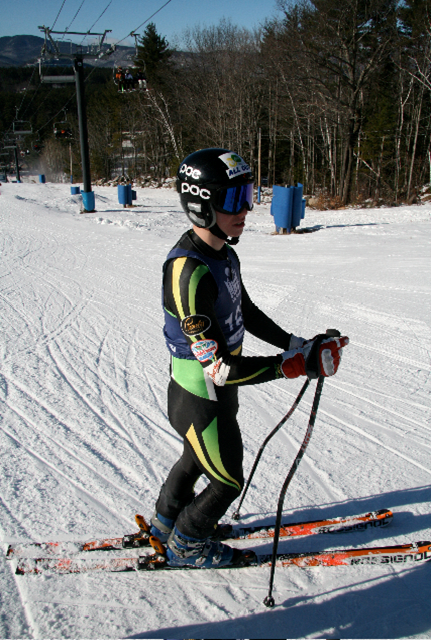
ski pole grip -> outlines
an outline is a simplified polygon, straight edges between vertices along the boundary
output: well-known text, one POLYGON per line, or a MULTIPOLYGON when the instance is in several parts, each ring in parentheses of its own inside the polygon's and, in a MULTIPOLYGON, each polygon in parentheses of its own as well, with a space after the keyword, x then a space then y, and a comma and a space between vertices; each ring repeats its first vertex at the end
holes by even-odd
POLYGON ((340 337, 341 335, 341 334, 338 330, 334 329, 327 329, 326 331, 326 335, 330 337, 340 337))

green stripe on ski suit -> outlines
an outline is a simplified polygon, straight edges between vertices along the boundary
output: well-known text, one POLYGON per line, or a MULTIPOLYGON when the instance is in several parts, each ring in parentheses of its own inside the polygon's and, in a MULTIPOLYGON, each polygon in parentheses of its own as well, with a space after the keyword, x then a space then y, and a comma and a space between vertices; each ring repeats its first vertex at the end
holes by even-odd
POLYGON ((203 367, 199 361, 195 359, 194 360, 182 359, 172 357, 172 376, 177 383, 184 389, 193 394, 202 398, 209 400, 209 395, 204 377, 203 367))
MULTIPOLYGON (((189 281, 188 295, 189 311, 190 315, 196 315, 196 293, 199 283, 201 279, 206 273, 210 271, 207 265, 202 264, 197 267, 192 274, 189 281)), ((197 336, 192 336, 190 337, 193 342, 197 342, 198 338, 204 341, 205 337, 204 333, 197 336)))
POLYGON ((202 434, 204 441, 210 460, 216 469, 218 469, 217 464, 221 467, 227 478, 223 478, 222 476, 215 472, 209 464, 199 441, 193 424, 192 423, 186 435, 186 437, 194 450, 200 462, 210 475, 222 482, 235 488, 241 490, 241 485, 227 473, 221 461, 219 447, 217 437, 217 419, 215 419, 202 434), (210 453, 208 451, 206 440, 207 440, 212 450, 212 453, 216 460, 212 460, 210 453), (212 427, 213 424, 216 431, 216 442, 212 427), (208 429, 211 430, 207 437, 205 435, 208 429), (235 482, 233 483, 227 480, 228 478, 235 482))
POLYGON ((190 278, 189 283, 188 295, 189 301, 189 311, 190 315, 196 315, 196 291, 198 286, 201 279, 209 270, 208 265, 201 264, 195 269, 190 278))

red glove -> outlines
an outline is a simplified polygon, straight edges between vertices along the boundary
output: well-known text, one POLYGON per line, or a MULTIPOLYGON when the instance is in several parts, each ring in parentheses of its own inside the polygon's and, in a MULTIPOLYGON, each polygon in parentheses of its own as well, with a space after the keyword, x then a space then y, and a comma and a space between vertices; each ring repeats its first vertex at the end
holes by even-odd
POLYGON ((322 334, 307 342, 306 341, 302 348, 295 349, 282 353, 281 371, 285 378, 295 378, 299 376, 306 375, 311 379, 316 378, 321 375, 326 376, 331 376, 336 373, 340 363, 342 354, 342 349, 350 342, 347 336, 335 338, 322 334))
POLYGON ((310 379, 317 378, 321 375, 326 377, 334 375, 337 371, 341 360, 343 347, 349 344, 349 339, 347 336, 339 337, 330 337, 327 335, 319 335, 302 347, 306 357, 306 374, 310 379))

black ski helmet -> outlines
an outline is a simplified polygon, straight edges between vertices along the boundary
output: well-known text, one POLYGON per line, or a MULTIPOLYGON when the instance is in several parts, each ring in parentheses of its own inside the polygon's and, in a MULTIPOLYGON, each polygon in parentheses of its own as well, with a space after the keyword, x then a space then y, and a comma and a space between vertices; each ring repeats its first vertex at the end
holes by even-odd
POLYGON ((185 158, 178 169, 176 183, 182 207, 191 222, 199 227, 208 229, 216 225, 216 211, 234 215, 238 213, 246 206, 250 211, 253 207, 253 177, 249 165, 237 154, 229 150, 220 148, 208 148, 194 152, 185 158))

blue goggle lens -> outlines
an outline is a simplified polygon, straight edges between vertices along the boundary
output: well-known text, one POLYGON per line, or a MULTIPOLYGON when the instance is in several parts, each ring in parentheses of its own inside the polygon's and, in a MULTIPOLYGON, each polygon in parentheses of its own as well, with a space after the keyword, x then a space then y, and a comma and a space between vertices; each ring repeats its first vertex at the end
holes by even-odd
POLYGON ((253 207, 253 190, 254 184, 250 182, 249 184, 226 188, 217 192, 216 199, 216 206, 219 211, 230 214, 238 214, 243 210, 246 205, 250 212, 253 207))

